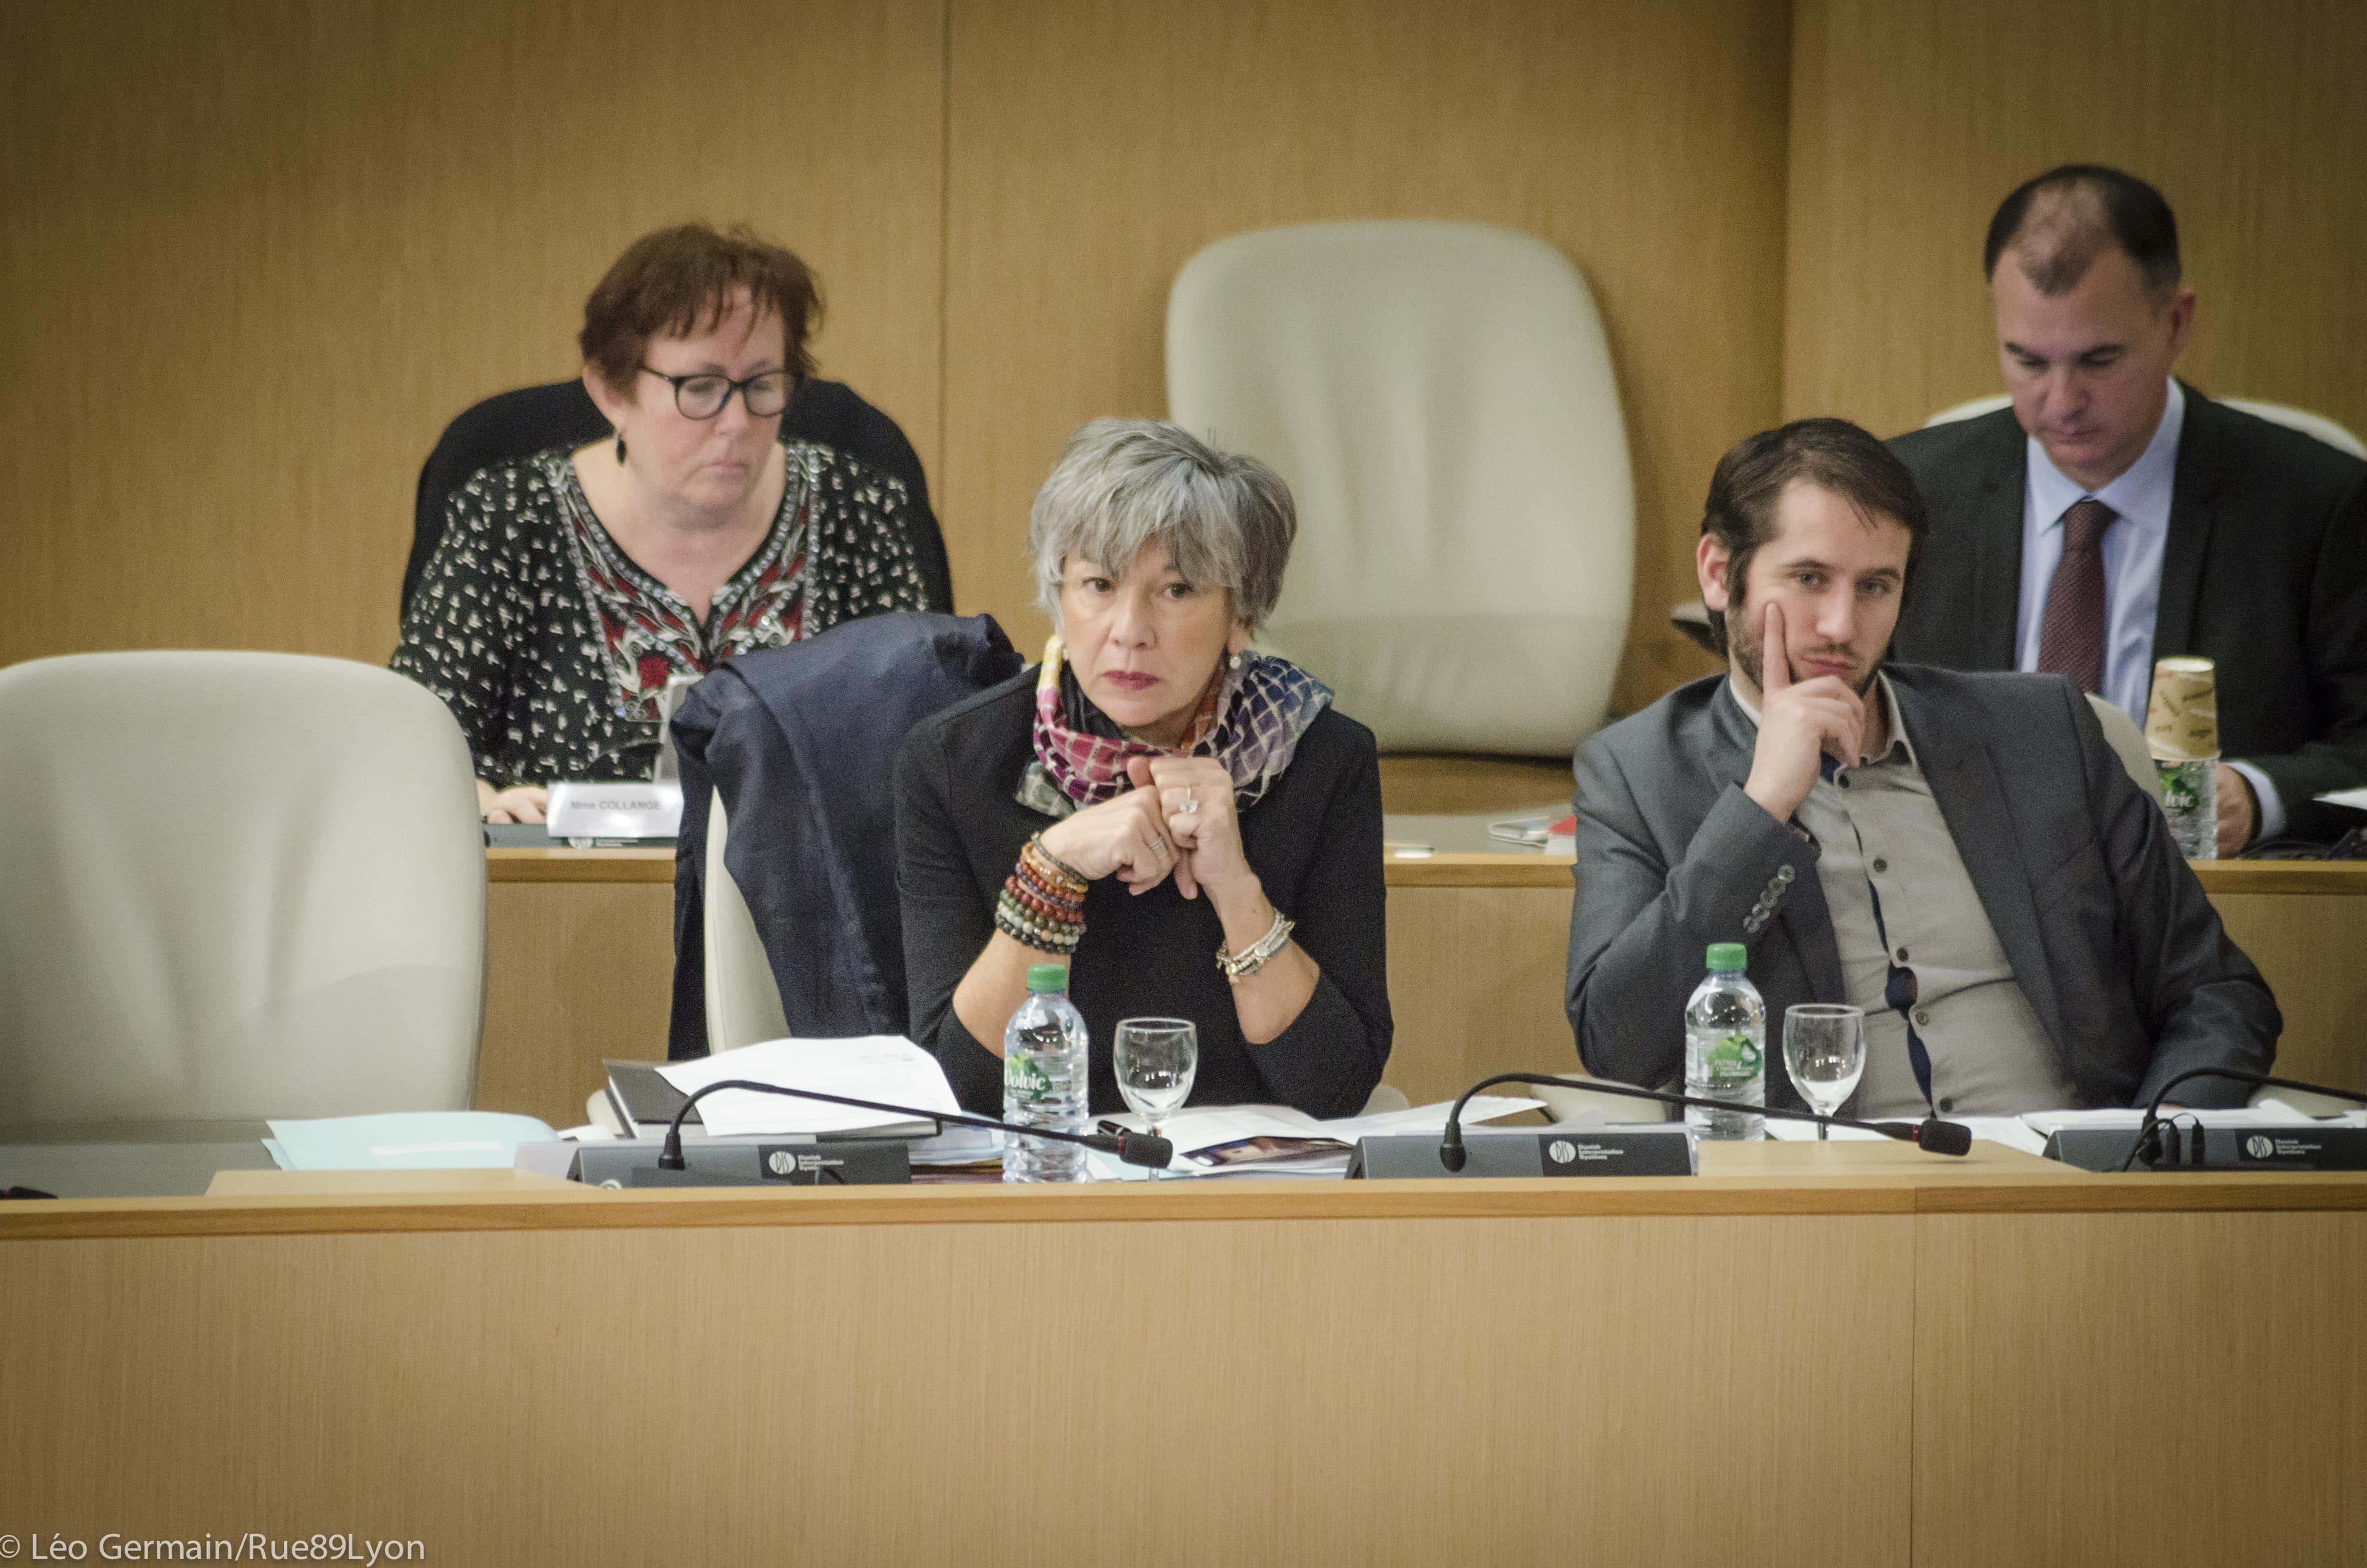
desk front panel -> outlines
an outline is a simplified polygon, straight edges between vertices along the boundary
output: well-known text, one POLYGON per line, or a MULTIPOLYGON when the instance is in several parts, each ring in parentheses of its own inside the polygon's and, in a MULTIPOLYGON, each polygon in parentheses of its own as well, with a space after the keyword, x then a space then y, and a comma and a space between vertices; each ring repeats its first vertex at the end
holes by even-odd
POLYGON ((1963 1215, 1919 1220, 1917 1278, 1915 1562, 1927 1568, 2006 1564, 2352 1563, 2367 1562, 2367 1213, 1963 1215))
POLYGON ((1908 1553, 1916 1221, 1904 1214, 1100 1221, 210 1236, 0 1242, 0 1376, 11 1410, 0 1431, 9 1528, 85 1537, 343 1531, 425 1541, 431 1562, 1723 1562, 1902 1564, 1908 1553))

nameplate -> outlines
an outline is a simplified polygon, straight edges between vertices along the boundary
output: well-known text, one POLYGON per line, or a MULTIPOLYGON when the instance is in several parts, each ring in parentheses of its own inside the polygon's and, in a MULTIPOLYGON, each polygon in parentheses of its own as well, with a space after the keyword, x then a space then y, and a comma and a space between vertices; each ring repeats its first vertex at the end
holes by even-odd
POLYGON ((1441 1138, 1435 1133, 1373 1135, 1359 1140, 1347 1173, 1349 1178, 1381 1179, 1692 1176, 1697 1169, 1693 1136, 1682 1125, 1662 1124, 1629 1127, 1566 1126, 1512 1131, 1473 1130, 1465 1133, 1466 1163, 1461 1172, 1446 1170, 1440 1159, 1441 1138))
POLYGON ((585 1185, 607 1187, 884 1185, 905 1184, 911 1180, 908 1143, 898 1139, 853 1139, 836 1142, 688 1143, 684 1148, 685 1168, 679 1172, 657 1167, 658 1140, 582 1146, 573 1175, 585 1185))
MULTIPOLYGON (((2191 1129, 2164 1127, 2160 1153, 2152 1165, 2129 1165, 2131 1170, 2269 1170, 2341 1171, 2367 1170, 2367 1128, 2303 1124, 2271 1126, 2222 1126, 2203 1128, 2199 1150, 2191 1129)), ((2134 1128, 2067 1128, 2050 1134, 2043 1151, 2047 1157, 2090 1171, 2118 1172, 2127 1161, 2138 1137, 2134 1128)))
POLYGON ((678 780, 663 782, 637 781, 598 783, 567 782, 551 786, 546 816, 549 838, 596 840, 668 838, 678 835, 683 808, 682 788, 678 780))

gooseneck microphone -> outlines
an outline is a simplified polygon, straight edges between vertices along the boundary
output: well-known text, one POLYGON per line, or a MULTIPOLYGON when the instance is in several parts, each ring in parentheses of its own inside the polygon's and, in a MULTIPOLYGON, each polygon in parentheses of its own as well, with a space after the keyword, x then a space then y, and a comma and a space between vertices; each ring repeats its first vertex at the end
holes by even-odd
POLYGON ((1647 1100, 1667 1105, 1727 1110, 1745 1109, 1767 1116, 1872 1131, 1897 1140, 1910 1142, 1933 1154, 1962 1156, 1969 1153, 1973 1137, 1968 1127, 1933 1118, 1920 1122, 1870 1122, 1775 1107, 1738 1107, 1732 1102, 1647 1089, 1613 1082, 1545 1074, 1514 1073, 1496 1074, 1471 1085, 1458 1097, 1446 1119, 1440 1149, 1441 1163, 1450 1173, 1462 1171, 1468 1158, 1459 1121, 1468 1101, 1484 1089, 1502 1084, 1548 1085, 1647 1100))
POLYGON ((2141 1158, 2149 1170, 2163 1159, 2163 1129, 2170 1124, 2160 1116, 2161 1106, 2174 1089, 2190 1080, 2211 1077, 2264 1087, 2279 1087, 2367 1104, 2367 1094, 2338 1087, 2222 1067, 2205 1066, 2184 1071, 2167 1082, 2150 1101, 2129 1154, 2119 1169, 2124 1173, 2141 1158))
POLYGON ((682 1146, 682 1123, 689 1111, 704 1096, 722 1089, 741 1089, 802 1098, 944 1122, 994 1129, 1016 1135, 1072 1142, 1115 1155, 1125 1164, 1164 1170, 1173 1160, 1173 1145, 1168 1139, 1138 1132, 1079 1134, 1060 1130, 1019 1126, 992 1118, 921 1108, 746 1080, 723 1080, 705 1085, 688 1096, 673 1118, 656 1163, 659 1169, 678 1171, 685 1168, 682 1146))

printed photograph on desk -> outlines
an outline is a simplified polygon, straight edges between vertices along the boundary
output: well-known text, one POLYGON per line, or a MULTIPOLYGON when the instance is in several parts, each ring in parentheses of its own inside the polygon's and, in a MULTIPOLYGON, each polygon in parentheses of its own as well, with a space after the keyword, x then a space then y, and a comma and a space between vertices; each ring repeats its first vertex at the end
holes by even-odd
POLYGON ((1210 1170, 1252 1166, 1275 1166, 1343 1160, 1353 1151, 1349 1143, 1329 1137, 1259 1134, 1184 1153, 1184 1157, 1193 1164, 1210 1170))

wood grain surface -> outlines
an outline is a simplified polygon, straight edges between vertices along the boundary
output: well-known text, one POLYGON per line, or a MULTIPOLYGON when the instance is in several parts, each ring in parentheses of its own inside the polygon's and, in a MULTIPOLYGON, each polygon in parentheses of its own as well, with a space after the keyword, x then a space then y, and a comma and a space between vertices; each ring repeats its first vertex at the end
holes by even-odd
POLYGON ((674 965, 673 925, 674 895, 670 879, 663 884, 636 881, 609 883, 493 882, 487 889, 487 1001, 474 1103, 480 1108, 530 1114, 559 1130, 584 1121, 586 1097, 605 1086, 604 1060, 664 1060, 674 965))
POLYGON ((0 237, 0 418, 15 435, 0 448, 0 662, 108 646, 251 646, 381 660, 391 647, 417 465, 447 419, 489 392, 570 373, 582 297, 633 234, 690 215, 748 222, 803 251, 829 288, 822 361, 901 422, 934 475, 964 609, 995 612, 1025 645, 1041 634, 1019 557, 1027 502, 1067 431, 1092 415, 1161 411, 1161 320, 1174 268, 1208 240, 1269 224, 1381 215, 1474 219, 1542 234, 1581 267, 1603 311, 1630 429, 1640 507, 1634 621, 1615 700, 1630 710, 1711 665, 1661 619, 1689 597, 1697 498, 1717 453, 1781 413, 1843 413, 1887 432, 1998 384, 1976 251, 1988 211, 2015 180, 2064 157, 2112 158, 2155 177, 2177 206, 2203 312, 2185 369, 2212 392, 2297 403, 2367 429, 2367 386, 2349 348, 2367 325, 2361 183, 2325 174, 2367 164, 2354 73, 2367 21, 2342 0, 2196 0, 2193 5, 1719 0, 1688 7, 1503 0, 1448 9, 1389 0, 1347 18, 1309 0, 1220 0, 1180 13, 1138 0, 714 1, 687 29, 616 0, 325 5, 299 0, 28 1, 0 9, 0 174, 12 220, 0 237))
POLYGON ((0 8, 0 179, 9 215, 0 233, 0 665, 41 654, 126 647, 251 647, 383 661, 392 650, 417 472, 446 422, 483 395, 575 373, 583 300, 626 244, 652 227, 693 218, 745 222, 802 254, 821 274, 831 313, 817 347, 826 374, 849 381, 900 422, 933 471, 938 467, 944 12, 940 0, 712 0, 691 26, 629 0, 29 0, 0 8))
POLYGON ((1489 0, 1449 7, 1395 0, 1343 11, 1317 0, 1214 0, 1184 8, 1141 0, 1025 0, 1025 4, 955 5, 950 46, 946 495, 963 525, 954 561, 965 608, 991 610, 1025 648, 1043 634, 1021 555, 1029 502, 1068 435, 1088 417, 1164 411, 1163 325, 1168 283, 1195 250, 1230 233, 1280 224, 1387 216, 1455 219, 1508 225, 1554 243, 1584 272, 1604 317, 1632 446, 1639 514, 1635 612, 1615 703, 1631 709, 1708 665, 1664 621, 1669 604, 1695 596, 1689 561, 1709 467, 1735 437, 1772 420, 1778 376, 1786 11, 1763 0, 1648 8, 1611 0, 1489 0))
POLYGON ((2341 1214, 1981 1217, 1918 1222, 1914 1560, 1929 1568, 2015 1562, 2111 1565, 2367 1562, 2366 1357, 2356 1306, 2367 1286, 2367 1213, 2341 1214))
POLYGON ((2209 392, 2300 405, 2367 433, 2367 377, 2357 347, 2367 334, 2367 115, 2359 83, 2367 51, 2367 9, 2347 0, 2095 0, 2073 6, 2033 0, 1796 0, 1792 62, 1784 409, 1787 417, 1839 414, 1890 436, 1955 403, 2003 391, 1980 253, 1996 206, 2019 182, 2063 162, 2101 162, 2129 169, 2159 187, 2177 215, 2186 278, 2201 297, 2197 324, 2180 371, 2209 392))
POLYGON ((957 1225, 1088 1225, 1122 1221, 1199 1223, 1396 1220, 1467 1221, 1553 1217, 2211 1213, 2367 1210, 2367 1176, 2357 1173, 2241 1172, 2098 1175, 1983 1142, 1962 1158, 1941 1157, 1893 1142, 1763 1142, 1749 1144, 1703 1143, 1696 1177, 1360 1181, 1237 1178, 1072 1185, 920 1184, 826 1188, 764 1187, 591 1190, 507 1172, 221 1173, 205 1197, 64 1199, 0 1205, 0 1242, 436 1232, 957 1225))
POLYGON ((425 1540, 430 1562, 1190 1562, 1647 1561, 1897 1563, 1908 1544, 1914 1253, 1908 1218, 1829 1217, 1005 1225, 303 1236, 25 1244, 0 1275, 0 1311, 44 1329, 0 1342, 13 1418, 0 1426, 14 1520, 65 1535, 308 1532, 322 1520, 373 1537, 425 1540), (1806 1451, 1847 1467, 1860 1505, 1840 1522, 1789 1468, 1806 1451), (1796 1336, 1770 1368, 1768 1326, 1848 1321, 1848 1335, 1796 1336), (1725 1456, 1713 1487, 1692 1456, 1725 1456))

